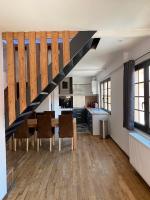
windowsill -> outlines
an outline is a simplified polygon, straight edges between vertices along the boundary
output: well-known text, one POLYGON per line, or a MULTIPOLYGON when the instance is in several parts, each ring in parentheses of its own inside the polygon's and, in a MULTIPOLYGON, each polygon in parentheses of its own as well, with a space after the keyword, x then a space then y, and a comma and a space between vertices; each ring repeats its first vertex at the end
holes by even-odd
POLYGON ((137 141, 141 143, 145 146, 150 149, 150 136, 141 131, 137 129, 133 130, 135 131, 129 132, 129 135, 136 139, 137 141))
POLYGON ((101 109, 108 113, 110 115, 111 115, 111 111, 107 110, 103 108, 99 108, 101 109))

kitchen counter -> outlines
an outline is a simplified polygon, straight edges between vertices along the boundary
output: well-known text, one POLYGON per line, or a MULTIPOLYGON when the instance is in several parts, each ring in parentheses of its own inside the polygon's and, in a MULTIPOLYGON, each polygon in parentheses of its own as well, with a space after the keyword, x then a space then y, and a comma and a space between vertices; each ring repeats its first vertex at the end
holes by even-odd
POLYGON ((102 109, 92 108, 91 108, 85 108, 93 115, 108 115, 110 114, 102 109))
POLYGON ((86 108, 87 114, 87 124, 91 133, 93 134, 91 135, 100 135, 100 120, 109 120, 109 113, 105 111, 102 109, 90 108, 86 108))

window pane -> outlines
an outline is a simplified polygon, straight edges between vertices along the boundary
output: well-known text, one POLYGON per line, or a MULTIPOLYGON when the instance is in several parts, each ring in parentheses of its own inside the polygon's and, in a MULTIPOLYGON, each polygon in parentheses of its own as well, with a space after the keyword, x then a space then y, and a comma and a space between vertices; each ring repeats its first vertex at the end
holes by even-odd
POLYGON ((143 125, 145 124, 144 113, 145 112, 139 111, 139 123, 143 125))
POLYGON ((134 113, 134 121, 137 122, 138 122, 138 111, 135 110, 134 113))
POLYGON ((111 88, 111 81, 108 81, 108 88, 111 88))
POLYGON ((111 103, 111 96, 109 96, 108 99, 108 103, 111 103))
POLYGON ((140 69, 139 72, 139 82, 144 82, 144 69, 140 69))
POLYGON ((104 89, 107 90, 107 82, 105 82, 104 85, 104 89))
POLYGON ((150 81, 149 83, 149 97, 150 95, 150 81))
POLYGON ((150 65, 149 67, 149 81, 150 79, 150 65))
POLYGON ((107 109, 107 103, 104 103, 104 108, 107 109))
POLYGON ((139 83, 139 96, 144 96, 144 83, 139 83))
POLYGON ((138 93, 138 84, 135 84, 135 96, 139 96, 138 93))
POLYGON ((135 110, 134 114, 135 120, 134 118, 135 122, 136 122, 143 125, 145 124, 144 114, 145 113, 141 111, 137 111, 135 110))
POLYGON ((135 97, 135 109, 138 109, 138 104, 139 106, 138 101, 138 97, 135 97))
POLYGON ((102 82, 100 88, 101 86, 101 107, 107 110, 111 108, 111 81, 107 79, 108 80, 106 80, 102 82), (109 101, 110 107, 108 104, 109 101))
POLYGON ((101 97, 103 97, 103 85, 101 83, 101 97))
POLYGON ((103 100, 101 98, 101 106, 103 109, 103 100))
POLYGON ((108 104, 108 110, 111 111, 111 104, 108 104))
POLYGON ((135 83, 139 82, 138 81, 138 71, 135 71, 135 83))
POLYGON ((139 110, 143 110, 144 112, 144 97, 139 97, 139 110))

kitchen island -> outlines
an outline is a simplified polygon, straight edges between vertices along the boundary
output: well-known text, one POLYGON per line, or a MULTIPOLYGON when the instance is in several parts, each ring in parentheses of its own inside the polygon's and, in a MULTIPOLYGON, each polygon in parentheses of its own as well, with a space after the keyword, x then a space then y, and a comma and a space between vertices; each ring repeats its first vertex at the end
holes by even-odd
POLYGON ((92 135, 100 135, 100 120, 104 120, 108 119, 109 121, 109 113, 103 110, 104 109, 90 108, 86 108, 82 107, 78 108, 77 107, 75 108, 66 109, 62 109, 62 111, 65 110, 67 111, 72 110, 73 112, 73 117, 76 118, 77 122, 77 124, 87 124, 88 128, 92 135))
POLYGON ((100 120, 104 120, 109 119, 109 113, 101 109, 91 108, 86 108, 86 121, 90 131, 93 135, 100 135, 100 120))

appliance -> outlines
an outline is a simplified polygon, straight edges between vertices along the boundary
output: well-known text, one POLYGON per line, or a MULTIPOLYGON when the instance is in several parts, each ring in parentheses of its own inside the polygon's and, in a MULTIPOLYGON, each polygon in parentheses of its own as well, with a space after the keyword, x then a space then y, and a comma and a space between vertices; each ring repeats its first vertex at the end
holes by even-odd
POLYGON ((59 99, 59 106, 62 108, 73 108, 73 96, 60 96, 59 99))

